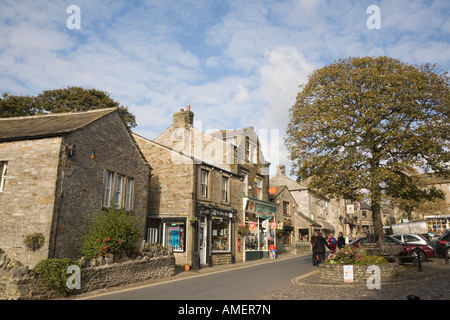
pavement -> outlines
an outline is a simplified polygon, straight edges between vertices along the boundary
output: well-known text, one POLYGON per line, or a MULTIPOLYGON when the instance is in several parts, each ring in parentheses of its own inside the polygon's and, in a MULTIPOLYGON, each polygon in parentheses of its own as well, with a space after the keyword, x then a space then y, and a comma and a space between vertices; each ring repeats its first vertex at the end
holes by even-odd
MULTIPOLYGON (((258 298, 262 300, 408 300, 408 297, 423 300, 450 300, 450 265, 446 265, 443 258, 435 257, 422 263, 422 272, 418 272, 418 267, 413 263, 406 263, 401 265, 399 275, 394 279, 387 281, 381 280, 381 289, 369 289, 365 283, 325 282, 319 278, 318 269, 311 272, 292 279, 290 285, 284 288, 258 298)), ((245 268, 265 263, 272 263, 278 260, 295 258, 301 255, 285 253, 278 255, 277 260, 267 259, 215 266, 188 271, 177 267, 175 275, 169 278, 139 282, 140 286, 150 284, 200 276, 240 268, 245 268)), ((83 295, 76 295, 72 297, 77 299, 96 294, 94 293, 83 295)), ((118 289, 104 289, 96 293, 112 292, 118 289)), ((119 288, 133 288, 135 284, 119 288)))

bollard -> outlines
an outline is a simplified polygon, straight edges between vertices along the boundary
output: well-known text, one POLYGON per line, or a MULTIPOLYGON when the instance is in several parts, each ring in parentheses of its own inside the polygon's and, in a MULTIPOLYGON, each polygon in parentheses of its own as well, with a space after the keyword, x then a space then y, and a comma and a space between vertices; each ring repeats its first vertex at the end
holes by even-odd
POLYGON ((420 258, 418 258, 417 261, 418 268, 418 272, 423 272, 422 266, 422 262, 420 258))
POLYGON ((423 272, 422 266, 422 262, 420 258, 420 257, 419 253, 415 258, 414 261, 415 259, 415 264, 416 264, 418 268, 418 272, 423 272))

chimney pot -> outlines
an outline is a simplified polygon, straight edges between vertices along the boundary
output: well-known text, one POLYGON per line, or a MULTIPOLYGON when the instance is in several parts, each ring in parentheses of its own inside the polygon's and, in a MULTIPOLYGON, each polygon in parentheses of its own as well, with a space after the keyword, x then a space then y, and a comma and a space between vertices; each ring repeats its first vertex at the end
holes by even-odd
POLYGON ((190 111, 190 106, 189 103, 186 107, 186 111, 190 111))
POLYGON ((182 108, 181 107, 180 112, 184 112, 184 109, 182 108))

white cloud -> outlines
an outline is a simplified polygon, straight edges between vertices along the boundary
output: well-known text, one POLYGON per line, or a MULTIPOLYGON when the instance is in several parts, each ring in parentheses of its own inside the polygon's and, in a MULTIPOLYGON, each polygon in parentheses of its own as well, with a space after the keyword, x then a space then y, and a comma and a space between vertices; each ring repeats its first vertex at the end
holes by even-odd
MULTIPOLYGON (((190 102, 197 121, 203 121, 203 128, 230 129, 249 126, 265 129, 279 129, 281 140, 288 121, 288 111, 295 101, 298 85, 307 81, 307 76, 312 70, 342 57, 386 54, 410 63, 437 62, 446 70, 450 63, 450 25, 447 18, 450 8, 448 0, 379 1, 381 12, 381 30, 368 30, 366 26, 366 8, 375 3, 371 0, 359 1, 292 0, 274 1, 263 0, 249 1, 148 1, 136 2, 116 1, 112 2, 79 0, 74 3, 81 8, 81 30, 68 30, 66 26, 68 2, 62 1, 43 2, 29 1, 4 2, 0 11, 0 90, 16 94, 36 94, 45 90, 75 85, 95 88, 109 92, 112 98, 129 107, 136 116, 138 124, 137 131, 154 136, 172 123, 172 114, 190 102)), ((288 166, 287 152, 281 142, 280 162, 288 166)))

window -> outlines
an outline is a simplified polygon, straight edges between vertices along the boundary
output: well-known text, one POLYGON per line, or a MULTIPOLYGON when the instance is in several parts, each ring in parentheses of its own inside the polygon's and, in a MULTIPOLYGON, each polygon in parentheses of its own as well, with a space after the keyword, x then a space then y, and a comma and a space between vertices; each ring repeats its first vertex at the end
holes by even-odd
POLYGON ((200 191, 201 197, 207 198, 208 196, 208 176, 209 172, 205 170, 201 170, 201 180, 200 185, 201 189, 200 191))
POLYGON ((212 238, 212 251, 230 251, 229 241, 230 219, 217 218, 213 217, 211 222, 212 238))
POLYGON ((185 231, 185 227, 184 223, 166 223, 165 226, 165 232, 164 245, 166 246, 170 246, 174 249, 173 250, 178 252, 182 252, 184 251, 185 231))
POLYGON ((222 202, 227 202, 229 201, 228 197, 229 179, 228 177, 222 177, 221 187, 222 195, 222 202))
POLYGON ((243 182, 243 186, 242 195, 244 196, 248 196, 248 175, 245 173, 242 174, 244 175, 243 182))
POLYGON ((147 242, 151 244, 159 242, 158 241, 158 228, 148 228, 147 241, 147 242))
POLYGON ((7 162, 3 161, 4 162, 0 162, 0 192, 3 192, 5 187, 6 176, 7 170, 7 162))
POLYGON ((248 138, 247 137, 246 144, 246 157, 248 162, 254 164, 258 163, 257 162, 257 148, 256 144, 253 143, 248 140, 248 138))
POLYGON ((290 203, 285 201, 283 201, 283 214, 286 215, 290 215, 290 203))
POLYGON ((122 194, 124 177, 122 175, 116 174, 115 180, 114 193, 114 205, 118 208, 120 208, 122 203, 122 194))
POLYGON ((256 178, 257 197, 257 199, 262 200, 262 193, 263 183, 261 178, 256 178))
POLYGON ((106 207, 110 207, 111 205, 111 189, 113 178, 113 172, 107 171, 106 170, 105 178, 104 191, 104 195, 103 206, 106 207))
POLYGON ((120 174, 109 171, 106 171, 105 176, 104 190, 103 203, 103 207, 109 208, 113 203, 116 208, 122 208, 128 211, 134 210, 133 209, 134 179, 120 174))
POLYGON ((132 198, 134 183, 134 179, 127 177, 125 195, 125 210, 129 211, 130 210, 132 209, 132 198))

